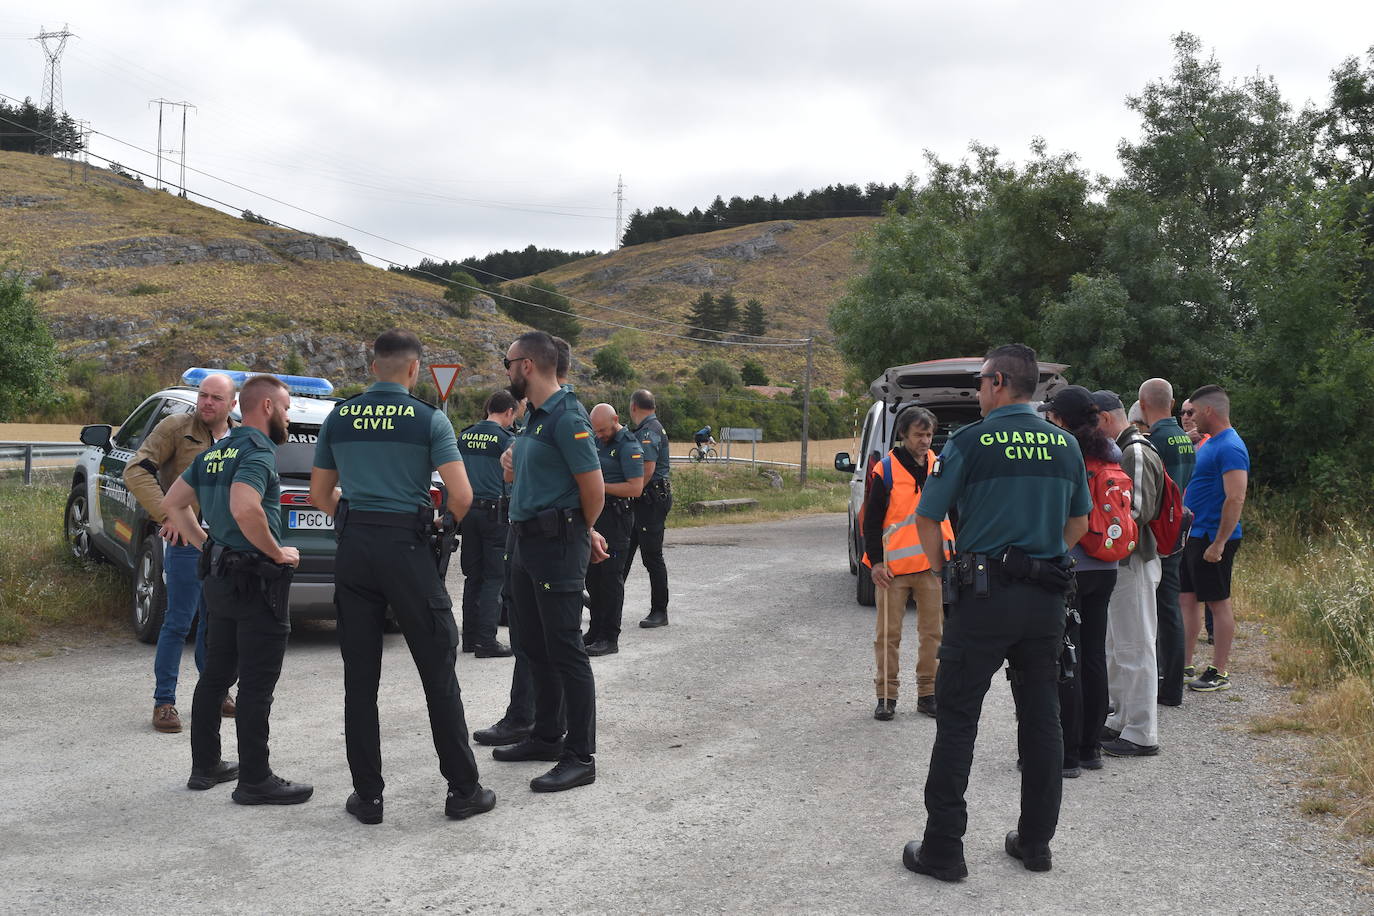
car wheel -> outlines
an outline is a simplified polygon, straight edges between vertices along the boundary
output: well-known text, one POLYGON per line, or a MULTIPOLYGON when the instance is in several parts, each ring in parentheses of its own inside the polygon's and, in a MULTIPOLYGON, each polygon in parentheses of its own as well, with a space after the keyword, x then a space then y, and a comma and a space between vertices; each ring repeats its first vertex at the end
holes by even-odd
POLYGON ((166 608, 166 587, 163 566, 163 552, 160 540, 155 534, 151 534, 142 541, 134 569, 131 623, 136 637, 143 643, 156 643, 163 622, 166 608))
POLYGON ((874 606, 876 602, 875 586, 870 575, 865 575, 862 570, 856 577, 856 601, 863 606, 874 606))
POLYGON ((73 487, 67 501, 64 514, 64 539, 70 553, 75 559, 83 561, 87 560, 98 561, 104 559, 95 548, 91 539, 88 499, 84 484, 73 487))

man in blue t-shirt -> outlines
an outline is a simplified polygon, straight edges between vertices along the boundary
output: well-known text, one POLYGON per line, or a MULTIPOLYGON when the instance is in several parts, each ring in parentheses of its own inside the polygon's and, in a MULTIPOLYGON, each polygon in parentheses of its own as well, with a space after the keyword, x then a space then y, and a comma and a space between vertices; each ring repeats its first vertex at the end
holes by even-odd
POLYGON ((1195 691, 1227 690, 1230 686, 1227 664, 1234 634, 1234 618, 1230 594, 1233 559, 1242 537, 1240 518, 1245 499, 1250 463, 1246 446, 1229 422, 1229 396, 1220 386, 1210 385, 1198 389, 1190 398, 1198 431, 1208 437, 1206 448, 1197 451, 1196 464, 1185 494, 1185 504, 1195 517, 1182 558, 1180 600, 1185 622, 1185 644, 1188 654, 1185 676, 1193 672, 1192 655, 1201 626, 1203 602, 1210 607, 1214 620, 1215 648, 1213 664, 1186 686, 1195 691))

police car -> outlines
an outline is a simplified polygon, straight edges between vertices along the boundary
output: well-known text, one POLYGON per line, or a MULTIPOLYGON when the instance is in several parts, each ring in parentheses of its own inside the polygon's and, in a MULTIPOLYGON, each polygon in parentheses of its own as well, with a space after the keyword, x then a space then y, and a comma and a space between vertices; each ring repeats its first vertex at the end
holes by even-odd
MULTIPOLYGON (((860 441, 860 457, 858 462, 846 452, 836 454, 834 468, 851 475, 848 511, 848 554, 850 573, 856 575, 856 599, 860 605, 875 605, 874 583, 861 563, 863 554, 862 511, 871 469, 896 445, 895 428, 897 417, 912 406, 925 407, 936 417, 937 425, 932 447, 937 454, 951 433, 963 426, 981 419, 977 393, 983 358, 967 357, 935 360, 889 368, 869 388, 874 401, 866 414, 860 441)), ((1032 402, 1042 401, 1067 384, 1062 374, 1068 365, 1040 362, 1039 381, 1032 402)))
MULTIPOLYGON (((156 643, 166 608, 163 544, 156 525, 123 482, 124 469, 148 434, 165 417, 195 411, 199 382, 209 373, 224 370, 190 369, 181 377, 181 384, 158 391, 137 407, 116 431, 108 423, 84 426, 79 440, 87 447, 78 460, 64 514, 64 528, 67 546, 75 558, 105 560, 129 571, 132 577, 131 624, 139 641, 156 643)), ((282 375, 292 395, 287 442, 278 447, 276 458, 280 479, 283 544, 299 548, 301 561, 290 589, 290 612, 295 617, 333 618, 333 605, 335 540, 332 519, 310 505, 308 492, 315 445, 321 423, 337 404, 331 383, 323 378, 282 375)), ((226 371, 239 388, 254 373, 226 371)), ((239 420, 237 406, 231 416, 239 420)))

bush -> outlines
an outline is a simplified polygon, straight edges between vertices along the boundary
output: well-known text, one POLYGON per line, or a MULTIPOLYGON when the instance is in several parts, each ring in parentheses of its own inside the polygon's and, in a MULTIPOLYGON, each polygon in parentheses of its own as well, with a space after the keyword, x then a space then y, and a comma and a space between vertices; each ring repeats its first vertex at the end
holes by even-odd
POLYGON ((603 347, 596 352, 593 358, 595 369, 594 377, 615 384, 629 382, 634 376, 634 370, 628 358, 620 347, 613 343, 603 347))
POLYGON ((740 377, 743 384, 765 386, 770 383, 763 367, 758 363, 752 360, 746 360, 740 370, 740 377))
POLYGON ((739 373, 722 359, 710 359, 699 366, 696 373, 703 384, 716 386, 727 389, 739 387, 741 379, 739 373))

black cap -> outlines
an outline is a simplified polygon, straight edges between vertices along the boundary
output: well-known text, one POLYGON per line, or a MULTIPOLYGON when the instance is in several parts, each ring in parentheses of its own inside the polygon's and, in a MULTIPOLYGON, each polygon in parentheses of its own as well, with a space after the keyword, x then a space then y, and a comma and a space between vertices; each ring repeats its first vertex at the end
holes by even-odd
POLYGON ((1102 411, 1124 410, 1125 408, 1121 398, 1115 393, 1109 390, 1099 390, 1092 393, 1091 397, 1096 406, 1102 411))
POLYGON ((1037 410, 1043 413, 1052 411, 1067 421, 1083 418, 1096 413, 1092 395, 1086 388, 1076 385, 1069 385, 1059 390, 1048 400, 1038 406, 1037 410))

